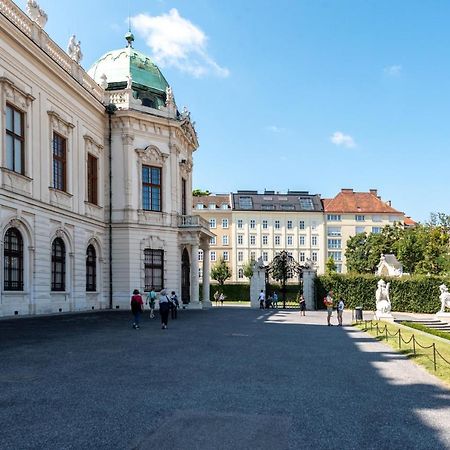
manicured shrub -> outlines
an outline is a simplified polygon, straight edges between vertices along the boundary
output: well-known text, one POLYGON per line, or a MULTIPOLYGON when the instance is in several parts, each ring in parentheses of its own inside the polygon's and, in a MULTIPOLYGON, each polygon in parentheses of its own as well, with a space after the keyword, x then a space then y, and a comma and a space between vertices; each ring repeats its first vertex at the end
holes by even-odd
MULTIPOLYGON (((384 278, 385 282, 390 282, 390 298, 393 311, 398 311, 424 313, 436 313, 440 307, 439 294, 439 285, 444 283, 450 286, 450 280, 438 277, 417 276, 415 277, 391 278, 384 278)), ((346 308, 353 308, 360 305, 366 310, 376 310, 375 294, 380 277, 373 275, 367 275, 333 274, 320 276, 315 279, 316 304, 318 308, 323 308, 323 298, 329 290, 333 290, 336 299, 341 297, 345 300, 346 308)))

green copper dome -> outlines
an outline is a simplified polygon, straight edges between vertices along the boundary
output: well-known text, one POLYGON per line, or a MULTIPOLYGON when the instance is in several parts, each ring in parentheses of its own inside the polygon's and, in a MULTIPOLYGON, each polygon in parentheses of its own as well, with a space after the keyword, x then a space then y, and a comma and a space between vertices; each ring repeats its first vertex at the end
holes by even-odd
POLYGON ((111 51, 102 56, 88 71, 89 75, 100 85, 102 81, 102 74, 106 75, 108 84, 108 89, 121 89, 125 88, 131 75, 133 89, 144 90, 148 90, 157 94, 165 94, 166 89, 169 85, 159 69, 152 61, 149 57, 129 46, 122 49, 111 51))

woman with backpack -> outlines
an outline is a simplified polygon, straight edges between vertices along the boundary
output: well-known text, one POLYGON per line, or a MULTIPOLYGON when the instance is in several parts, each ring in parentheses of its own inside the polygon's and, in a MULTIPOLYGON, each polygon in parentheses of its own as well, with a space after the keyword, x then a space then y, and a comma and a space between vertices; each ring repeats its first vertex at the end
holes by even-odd
POLYGON ((143 302, 142 297, 138 289, 134 289, 130 304, 132 313, 134 317, 133 328, 135 329, 139 329, 140 317, 143 307, 143 302))
POLYGON ((179 306, 179 302, 176 294, 174 290, 173 292, 172 290, 170 299, 171 305, 171 318, 173 319, 177 319, 177 310, 179 306))
POLYGON ((169 311, 170 309, 170 300, 165 289, 164 289, 160 291, 159 300, 159 309, 161 321, 161 328, 163 329, 167 329, 169 311))

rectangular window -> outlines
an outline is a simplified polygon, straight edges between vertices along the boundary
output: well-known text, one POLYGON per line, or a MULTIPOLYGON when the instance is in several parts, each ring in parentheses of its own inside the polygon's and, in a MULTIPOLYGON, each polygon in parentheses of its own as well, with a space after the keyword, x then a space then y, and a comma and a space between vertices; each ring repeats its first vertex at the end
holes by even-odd
POLYGON ((187 184, 186 179, 182 178, 182 211, 182 215, 186 215, 187 213, 187 184))
POLYGON ((256 222, 253 218, 251 221, 250 219, 250 229, 255 229, 256 227, 256 222))
POLYGON ((263 252, 262 257, 263 255, 263 261, 266 262, 268 261, 268 252, 263 252))
POLYGON ((216 253, 215 251, 211 251, 210 254, 210 260, 212 261, 216 261, 216 253))
POLYGON ((365 231, 365 227, 357 226, 359 227, 355 227, 355 233, 357 234, 364 233, 365 231))
POLYGON ((251 261, 255 261, 256 259, 256 254, 253 250, 251 253, 250 251, 250 259, 251 261))
POLYGON ((341 247, 341 239, 328 239, 328 248, 335 249, 340 249, 341 247))
POLYGON ((199 250, 198 253, 198 261, 203 261, 203 257, 204 255, 203 250, 199 250))
POLYGON ((262 244, 264 245, 268 245, 268 235, 263 235, 262 238, 262 244))
POLYGON ((381 227, 372 227, 372 233, 377 234, 381 233, 381 227))
POLYGON ((341 236, 341 227, 329 227, 328 226, 327 231, 328 236, 341 236))
POLYGON ((299 220, 299 229, 304 230, 305 228, 305 223, 302 219, 300 222, 299 220))
POLYGON ((242 236, 241 234, 237 236, 237 241, 238 245, 243 245, 243 234, 242 236))
POLYGON ((224 235, 223 237, 222 235, 222 245, 228 245, 228 235, 224 235))
POLYGON ((243 252, 241 251, 239 251, 237 255, 238 262, 242 262, 243 260, 243 252))
POLYGON ((314 248, 315 247, 318 245, 318 236, 314 235, 311 238, 311 244, 314 248))
POLYGON ((145 291, 150 291, 153 286, 156 291, 160 291, 164 286, 163 278, 164 272, 164 251, 160 250, 144 249, 144 275, 145 291))
POLYGON ((402 219, 399 216, 391 215, 389 217, 389 222, 398 222, 402 219))
POLYGON ((312 252, 311 256, 311 260, 314 262, 317 262, 318 260, 318 253, 316 252, 312 252))
POLYGON ((144 210, 151 211, 162 212, 161 202, 162 196, 161 168, 157 167, 142 165, 142 191, 143 197, 142 204, 144 210))
POLYGON ((242 219, 238 219, 237 222, 237 227, 238 229, 242 229, 243 227, 243 221, 242 219))
POLYGON ((355 221, 365 221, 365 216, 363 215, 355 215, 355 221))
POLYGON ((380 222, 382 221, 382 217, 379 215, 373 215, 372 217, 372 221, 375 222, 380 222))
POLYGON ((256 235, 250 235, 250 245, 256 245, 256 235))
POLYGON ((9 104, 6 104, 6 168, 13 171, 21 174, 25 174, 24 165, 24 113, 9 104))
POLYGON ((223 254, 223 260, 225 261, 229 261, 229 253, 228 251, 224 251, 223 254))
POLYGON ((275 245, 280 245, 281 241, 281 237, 280 235, 276 235, 275 238, 275 245))
POLYGON ((87 174, 88 202, 96 205, 98 204, 98 158, 97 158, 90 154, 88 154, 87 169, 87 174))
POLYGON ((327 221, 341 221, 341 215, 337 214, 327 214, 327 221))
POLYGON ((263 220, 262 223, 262 228, 264 229, 268 229, 268 222, 267 220, 263 220))
POLYGON ((314 220, 311 224, 311 230, 316 230, 317 226, 317 224, 314 220))
POLYGON ((228 219, 222 219, 222 228, 227 229, 228 227, 228 219))
POLYGON ((212 228, 216 228, 216 220, 217 219, 213 218, 209 220, 209 227, 212 228))
POLYGON ((293 224, 292 220, 288 220, 287 223, 287 229, 291 229, 293 228, 293 224))
POLYGON ((210 245, 216 245, 216 237, 214 236, 215 237, 211 237, 210 240, 210 245))
POLYGON ((293 244, 293 237, 292 235, 288 235, 287 238, 287 245, 292 246, 293 244))
POLYGON ((299 235, 299 244, 300 246, 304 246, 305 244, 306 239, 306 235, 299 235))
POLYGON ((66 191, 66 144, 67 140, 62 136, 54 132, 53 135, 53 188, 63 191, 66 191))
POLYGON ((305 254, 304 252, 300 252, 299 257, 299 261, 301 262, 305 262, 305 254))
POLYGON ((244 277, 244 273, 242 268, 239 268, 238 271, 238 277, 239 279, 243 279, 244 277))
POLYGON ((342 259, 342 252, 334 251, 328 251, 328 257, 332 257, 335 262, 343 260, 342 259))
POLYGON ((275 220, 275 225, 274 223, 275 229, 280 229, 280 222, 279 220, 275 220))

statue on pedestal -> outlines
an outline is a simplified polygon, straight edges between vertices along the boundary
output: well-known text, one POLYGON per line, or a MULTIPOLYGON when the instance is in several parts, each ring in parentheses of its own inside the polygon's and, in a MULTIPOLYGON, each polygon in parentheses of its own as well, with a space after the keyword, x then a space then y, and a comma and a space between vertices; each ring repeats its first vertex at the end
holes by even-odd
POLYGON ((81 50, 81 43, 80 41, 76 42, 76 36, 72 35, 69 41, 67 49, 67 52, 71 59, 77 62, 79 64, 83 56, 81 50))
POLYGON ((48 19, 47 15, 43 9, 39 7, 38 3, 34 0, 28 0, 26 8, 29 16, 35 22, 42 28, 44 28, 48 19))
POLYGON ((380 317, 384 315, 390 315, 391 309, 391 304, 389 296, 389 291, 390 283, 387 283, 382 279, 377 282, 376 299, 376 317, 380 317))
POLYGON ((450 308, 450 293, 448 290, 447 285, 443 284, 439 286, 440 291, 440 295, 439 298, 441 302, 441 308, 439 312, 441 313, 445 313, 445 307, 450 308))

